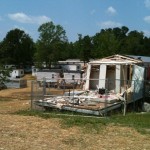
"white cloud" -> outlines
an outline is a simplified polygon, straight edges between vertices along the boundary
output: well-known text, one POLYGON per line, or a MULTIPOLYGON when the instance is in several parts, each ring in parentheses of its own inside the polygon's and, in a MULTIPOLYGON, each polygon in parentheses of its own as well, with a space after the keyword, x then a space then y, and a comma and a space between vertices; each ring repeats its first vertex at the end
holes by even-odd
POLYGON ((150 23, 150 16, 145 16, 144 19, 145 22, 150 23))
POLYGON ((30 17, 23 13, 17 13, 13 14, 8 14, 8 16, 9 18, 18 22, 25 23, 33 23, 32 19, 30 17))
POLYGON ((117 13, 116 9, 115 9, 111 6, 107 8, 107 13, 110 15, 115 15, 117 13))
POLYGON ((50 21, 52 20, 46 16, 37 16, 39 17, 34 17, 33 19, 35 23, 40 24, 50 21))
POLYGON ((99 26, 102 28, 108 28, 121 27, 123 25, 121 23, 112 21, 107 21, 99 23, 99 26))
POLYGON ((23 13, 15 13, 13 14, 8 14, 8 17, 12 20, 22 23, 37 24, 41 24, 45 22, 51 21, 51 19, 46 16, 29 16, 23 13))
POLYGON ((146 0, 144 1, 145 7, 150 8, 150 0, 146 0))
POLYGON ((145 30, 143 31, 145 36, 150 37, 150 31, 149 30, 145 30))
POLYGON ((96 13, 96 10, 94 9, 92 10, 91 10, 90 14, 92 15, 96 13))

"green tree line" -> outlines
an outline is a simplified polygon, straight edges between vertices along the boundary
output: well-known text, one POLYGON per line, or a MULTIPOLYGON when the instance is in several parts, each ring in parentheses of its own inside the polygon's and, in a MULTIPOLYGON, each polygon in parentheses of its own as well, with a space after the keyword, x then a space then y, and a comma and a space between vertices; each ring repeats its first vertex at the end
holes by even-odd
POLYGON ((52 63, 55 63, 60 60, 65 60, 69 58, 79 59, 86 62, 91 59, 97 59, 116 54, 131 55, 150 56, 150 38, 145 36, 143 32, 140 32, 136 30, 130 31, 128 27, 124 26, 114 28, 102 29, 97 33, 93 36, 78 34, 78 40, 74 42, 69 42, 64 29, 61 25, 56 25, 52 22, 48 22, 39 26, 38 30, 39 34, 39 39, 35 42, 33 40, 25 31, 19 29, 15 29, 11 30, 7 33, 5 38, 0 42, 0 64, 12 64, 19 65, 34 64, 35 61, 39 68, 44 61, 47 67, 50 67, 52 63))

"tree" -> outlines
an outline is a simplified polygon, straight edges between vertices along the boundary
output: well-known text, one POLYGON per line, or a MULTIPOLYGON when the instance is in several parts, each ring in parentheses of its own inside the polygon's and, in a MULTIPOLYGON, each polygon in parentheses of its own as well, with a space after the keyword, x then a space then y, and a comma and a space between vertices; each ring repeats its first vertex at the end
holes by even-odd
POLYGON ((116 53, 121 54, 122 52, 122 48, 123 50, 126 45, 125 44, 126 37, 127 39, 127 34, 129 30, 126 26, 122 26, 121 28, 117 27, 112 29, 113 32, 115 36, 118 41, 118 51, 117 49, 116 53))
POLYGON ((6 36, 3 40, 0 45, 0 53, 1 63, 6 64, 10 64, 21 65, 19 64, 25 65, 26 63, 33 62, 33 56, 35 49, 33 40, 30 37, 30 36, 23 31, 19 29, 14 29, 9 31, 6 36))
POLYGON ((121 28, 117 27, 112 29, 113 32, 116 38, 120 40, 124 39, 126 37, 129 30, 126 26, 122 26, 121 28))
POLYGON ((150 38, 146 37, 144 39, 144 46, 143 51, 142 51, 144 56, 150 56, 150 38))
POLYGON ((35 58, 37 61, 42 63, 45 62, 47 67, 50 67, 52 62, 56 62, 57 61, 61 58, 66 45, 67 41, 66 33, 62 26, 58 25, 54 25, 54 23, 52 22, 48 22, 43 24, 38 28, 38 31, 40 34, 39 38, 37 42, 37 51, 35 55, 35 58))
POLYGON ((80 49, 76 49, 77 47, 76 48, 77 42, 72 43, 74 42, 69 42, 71 43, 67 43, 66 46, 66 51, 64 59, 74 59, 78 58, 79 50, 80 49))
POLYGON ((92 52, 93 57, 96 58, 100 58, 105 57, 111 55, 113 55, 117 53, 119 48, 119 41, 114 33, 112 29, 109 28, 109 29, 104 30, 103 28, 100 33, 96 33, 96 34, 97 35, 93 36, 92 40, 93 39, 92 41, 94 46, 94 48, 92 52))
POLYGON ((13 70, 9 69, 5 69, 3 66, 3 65, 0 64, 0 90, 4 88, 5 86, 6 88, 5 83, 7 80, 8 82, 8 77, 10 76, 10 72, 13 70))
POLYGON ((128 35, 125 40, 124 43, 124 44, 126 46, 122 47, 122 52, 123 54, 134 55, 140 55, 144 54, 144 34, 141 32, 139 32, 135 30, 134 31, 130 31, 128 34, 128 35))
POLYGON ((83 37, 82 36, 81 34, 77 35, 79 36, 79 40, 78 40, 76 49, 79 49, 75 51, 81 50, 79 51, 80 52, 76 54, 78 54, 78 58, 81 58, 79 59, 85 62, 89 62, 89 60, 91 57, 92 46, 91 39, 88 35, 83 37))

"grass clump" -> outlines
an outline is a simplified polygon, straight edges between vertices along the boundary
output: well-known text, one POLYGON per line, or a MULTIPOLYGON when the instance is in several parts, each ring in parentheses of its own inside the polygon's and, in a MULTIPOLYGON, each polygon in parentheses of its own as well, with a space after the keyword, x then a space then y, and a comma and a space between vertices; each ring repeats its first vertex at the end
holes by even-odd
POLYGON ((121 125, 135 128, 137 130, 144 133, 145 132, 146 134, 145 130, 146 131, 148 132, 146 133, 150 133, 150 113, 129 113, 125 116, 121 116, 121 115, 111 117, 110 121, 111 119, 111 123, 112 122, 117 125, 121 125))
POLYGON ((17 114, 29 116, 36 116, 41 117, 46 119, 51 118, 57 118, 61 119, 63 129, 64 128, 69 128, 75 126, 81 127, 84 130, 82 131, 90 132, 99 133, 102 129, 108 125, 113 123, 116 126, 125 126, 134 128, 138 131, 142 133, 146 133, 149 134, 150 132, 150 113, 143 113, 145 114, 139 113, 140 114, 134 113, 130 113, 125 116, 119 115, 115 115, 110 117, 100 118, 102 117, 90 116, 86 116, 82 114, 80 116, 79 113, 65 112, 67 111, 62 112, 58 111, 45 112, 41 111, 29 110, 23 110, 18 112, 17 113, 17 114))
POLYGON ((8 102, 13 100, 9 98, 0 98, 0 102, 8 102))

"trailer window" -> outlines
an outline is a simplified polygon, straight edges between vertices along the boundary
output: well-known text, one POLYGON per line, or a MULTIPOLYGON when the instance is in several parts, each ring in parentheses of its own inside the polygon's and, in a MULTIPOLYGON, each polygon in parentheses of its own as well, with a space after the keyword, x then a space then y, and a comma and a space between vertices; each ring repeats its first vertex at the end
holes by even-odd
POLYGON ((74 77, 76 76, 72 75, 72 80, 74 80, 74 77))
POLYGON ((54 78, 54 74, 52 74, 52 78, 54 78))

